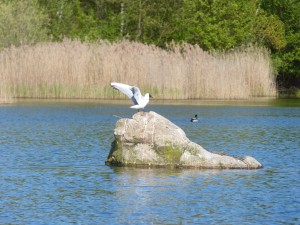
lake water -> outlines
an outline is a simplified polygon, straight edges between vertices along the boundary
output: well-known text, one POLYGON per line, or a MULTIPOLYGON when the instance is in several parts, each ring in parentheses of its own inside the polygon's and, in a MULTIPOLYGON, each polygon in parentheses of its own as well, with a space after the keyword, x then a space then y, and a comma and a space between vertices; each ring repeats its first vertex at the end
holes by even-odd
POLYGON ((128 108, 128 104, 107 104, 101 101, 80 101, 76 102, 58 101, 24 101, 0 107, 0 224, 300 224, 300 101, 278 101, 253 103, 245 102, 195 102, 191 105, 167 105, 163 104, 149 105, 146 109, 155 111, 166 117, 183 129, 189 138, 210 151, 224 152, 228 155, 240 156, 249 155, 254 157, 264 165, 264 169, 254 170, 198 170, 119 168, 105 166, 105 160, 108 155, 113 137, 114 126, 119 117, 131 117, 135 111, 128 108), (198 123, 190 123, 188 119, 197 113, 200 119, 198 123))

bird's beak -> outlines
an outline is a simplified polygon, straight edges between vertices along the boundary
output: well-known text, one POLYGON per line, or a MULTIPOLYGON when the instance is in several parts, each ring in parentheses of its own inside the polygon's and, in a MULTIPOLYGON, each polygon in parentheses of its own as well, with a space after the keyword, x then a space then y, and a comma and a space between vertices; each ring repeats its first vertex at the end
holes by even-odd
POLYGON ((153 97, 150 93, 149 96, 150 98, 154 98, 153 97))

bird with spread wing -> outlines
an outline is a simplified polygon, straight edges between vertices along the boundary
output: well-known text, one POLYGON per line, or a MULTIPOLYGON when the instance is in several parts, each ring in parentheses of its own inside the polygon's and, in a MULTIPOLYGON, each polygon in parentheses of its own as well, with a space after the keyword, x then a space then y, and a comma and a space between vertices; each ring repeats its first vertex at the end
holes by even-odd
POLYGON ((151 94, 147 93, 146 92, 145 96, 142 95, 139 88, 135 86, 132 86, 125 84, 113 82, 112 81, 111 86, 114 88, 118 90, 129 97, 132 101, 134 105, 129 108, 131 108, 140 110, 141 109, 145 110, 144 109, 149 102, 149 98, 151 97, 152 98, 151 94))

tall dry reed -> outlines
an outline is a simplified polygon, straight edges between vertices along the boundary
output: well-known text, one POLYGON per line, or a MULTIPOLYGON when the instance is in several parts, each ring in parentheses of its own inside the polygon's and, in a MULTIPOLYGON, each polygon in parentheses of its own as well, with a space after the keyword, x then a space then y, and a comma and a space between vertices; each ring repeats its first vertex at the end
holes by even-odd
POLYGON ((200 98, 223 99, 244 99, 256 96, 276 96, 276 91, 270 58, 266 50, 253 46, 243 50, 238 50, 231 53, 217 54, 207 53, 197 46, 186 45, 180 46, 174 45, 167 51, 154 46, 149 46, 134 42, 125 41, 115 44, 104 42, 94 44, 82 43, 78 41, 66 40, 60 43, 46 43, 30 46, 13 47, 5 49, 0 52, 0 96, 47 98, 117 98, 125 97, 110 87, 110 82, 115 81, 140 86, 143 92, 148 91, 158 99, 196 99, 200 98))

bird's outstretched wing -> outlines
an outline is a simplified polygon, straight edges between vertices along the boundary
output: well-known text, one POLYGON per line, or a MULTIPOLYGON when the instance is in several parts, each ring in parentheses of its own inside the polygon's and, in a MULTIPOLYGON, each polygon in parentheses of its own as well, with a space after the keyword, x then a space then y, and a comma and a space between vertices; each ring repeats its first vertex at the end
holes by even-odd
POLYGON ((133 88, 133 86, 127 85, 125 84, 112 82, 111 85, 114 88, 122 92, 122 93, 126 95, 131 99, 133 97, 133 93, 131 89, 133 88))
POLYGON ((134 103, 135 104, 141 105, 141 101, 142 97, 140 90, 138 87, 133 86, 131 89, 131 90, 133 94, 133 98, 132 100, 134 103))
POLYGON ((140 91, 138 87, 132 86, 125 84, 113 82, 112 81, 111 86, 114 88, 120 91, 124 94, 128 96, 132 101, 134 105, 139 105, 140 99, 141 99, 141 95, 140 91))

